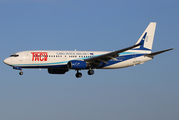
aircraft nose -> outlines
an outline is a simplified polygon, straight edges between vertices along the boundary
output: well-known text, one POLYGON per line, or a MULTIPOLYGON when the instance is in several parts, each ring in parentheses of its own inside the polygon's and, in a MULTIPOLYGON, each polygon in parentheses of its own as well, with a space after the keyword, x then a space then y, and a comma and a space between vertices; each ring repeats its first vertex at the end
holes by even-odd
POLYGON ((10 58, 6 58, 6 60, 5 58, 3 62, 8 65, 10 65, 10 61, 11 63, 10 58))

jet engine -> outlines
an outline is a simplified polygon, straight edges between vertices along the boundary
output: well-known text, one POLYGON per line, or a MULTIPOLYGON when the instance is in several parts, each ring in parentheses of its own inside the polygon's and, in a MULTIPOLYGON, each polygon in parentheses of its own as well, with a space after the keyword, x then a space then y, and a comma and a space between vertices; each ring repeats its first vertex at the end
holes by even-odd
POLYGON ((70 69, 84 69, 88 68, 88 64, 84 61, 80 60, 72 60, 68 62, 68 65, 70 69))

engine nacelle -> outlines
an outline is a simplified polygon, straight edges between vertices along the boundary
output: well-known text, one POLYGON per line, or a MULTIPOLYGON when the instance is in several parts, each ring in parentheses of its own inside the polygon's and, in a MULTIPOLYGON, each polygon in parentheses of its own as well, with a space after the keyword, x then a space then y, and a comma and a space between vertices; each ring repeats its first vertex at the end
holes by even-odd
POLYGON ((69 70, 67 69, 52 68, 48 68, 48 73, 51 74, 64 74, 69 70))
POLYGON ((68 62, 68 65, 70 69, 86 69, 88 66, 86 62, 85 61, 77 60, 72 60, 68 62))

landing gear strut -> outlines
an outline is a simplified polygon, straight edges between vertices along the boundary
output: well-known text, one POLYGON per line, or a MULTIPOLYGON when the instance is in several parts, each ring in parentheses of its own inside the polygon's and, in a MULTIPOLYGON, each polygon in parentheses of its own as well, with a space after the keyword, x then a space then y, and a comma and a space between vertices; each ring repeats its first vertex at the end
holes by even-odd
POLYGON ((22 69, 19 73, 19 75, 23 75, 22 69))
POLYGON ((77 70, 76 77, 78 78, 82 77, 82 73, 79 72, 79 70, 77 70))

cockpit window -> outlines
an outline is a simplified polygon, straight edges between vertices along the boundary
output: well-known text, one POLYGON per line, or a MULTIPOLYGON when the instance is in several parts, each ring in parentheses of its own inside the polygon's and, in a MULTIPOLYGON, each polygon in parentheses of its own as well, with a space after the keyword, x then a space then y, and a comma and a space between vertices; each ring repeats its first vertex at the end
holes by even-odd
POLYGON ((11 57, 18 57, 20 55, 16 54, 12 54, 12 55, 9 56, 11 57))

